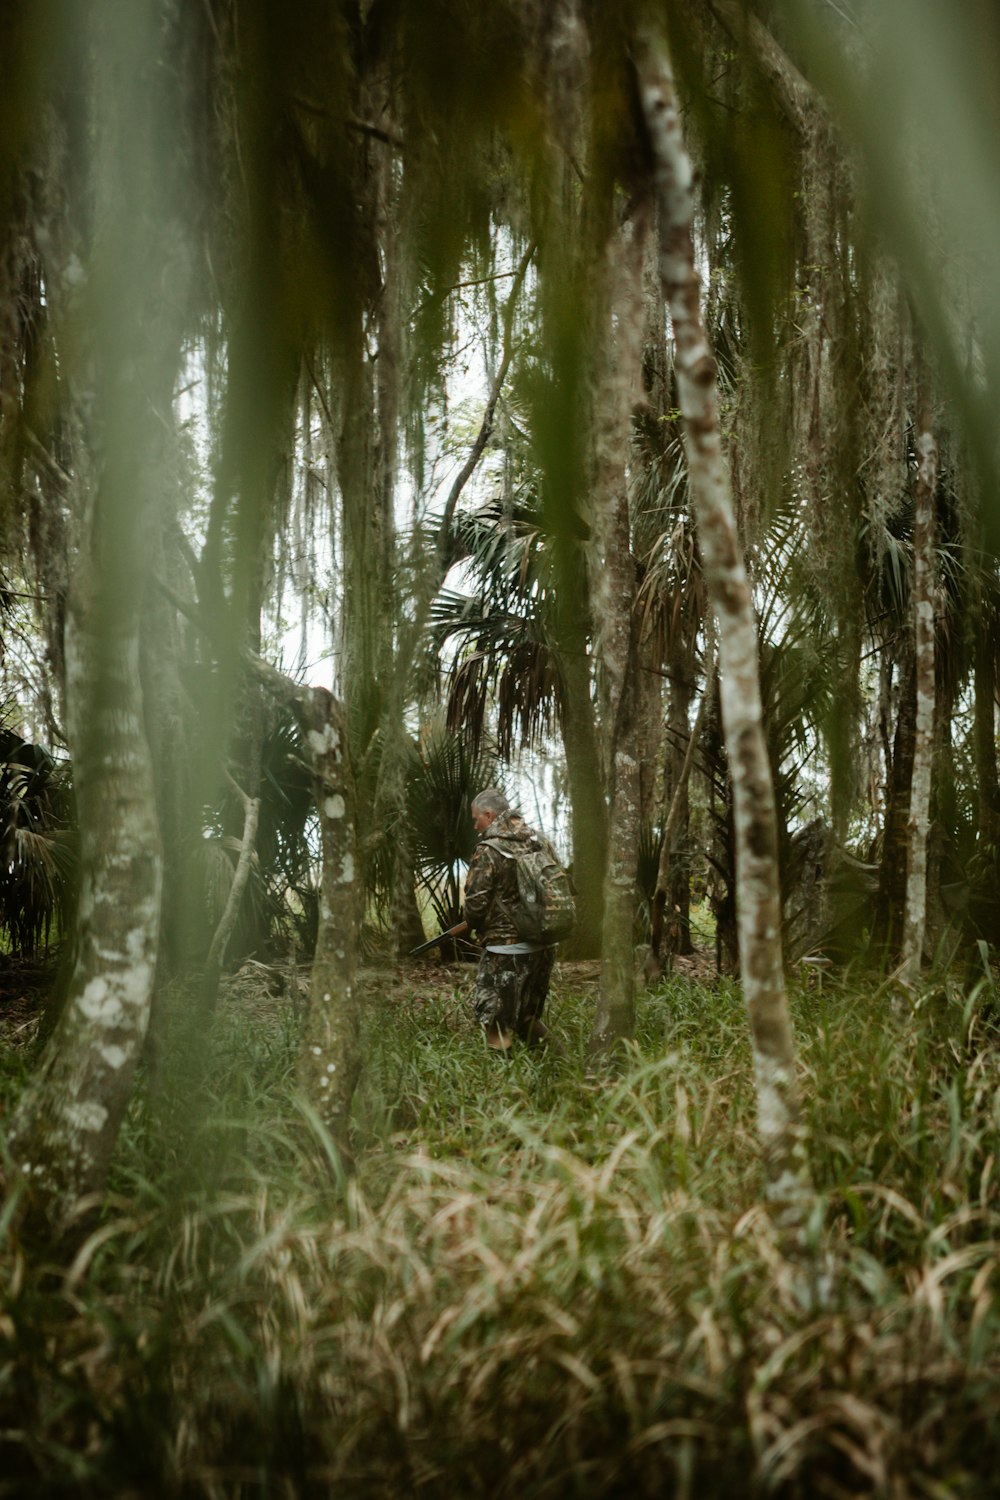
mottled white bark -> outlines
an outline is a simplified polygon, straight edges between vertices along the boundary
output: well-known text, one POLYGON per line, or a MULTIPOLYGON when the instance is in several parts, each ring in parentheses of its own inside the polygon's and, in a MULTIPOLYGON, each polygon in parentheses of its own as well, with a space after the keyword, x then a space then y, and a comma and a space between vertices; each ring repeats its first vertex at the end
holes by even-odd
POLYGON ((636 576, 632 554, 628 478, 632 410, 639 391, 644 320, 642 271, 648 231, 648 211, 642 206, 608 248, 608 305, 604 314, 614 328, 597 393, 597 443, 590 571, 595 640, 603 703, 603 720, 608 729, 606 777, 609 793, 608 851, 604 887, 601 976, 590 1048, 601 1052, 634 1034, 635 996, 633 932, 640 815, 639 725, 637 683, 638 625, 635 614, 636 576))
POLYGON ((344 714, 338 702, 325 689, 316 688, 297 695, 296 708, 304 730, 322 839, 322 877, 318 934, 312 969, 309 1004, 299 1064, 299 1082, 340 1149, 346 1154, 350 1108, 360 1069, 360 1006, 356 983, 356 963, 359 917, 356 823, 344 714))
POLYGON ((170 404, 180 357, 181 310, 191 264, 167 198, 176 139, 168 124, 173 78, 163 64, 161 18, 149 5, 98 6, 88 12, 95 84, 93 119, 79 153, 89 173, 73 194, 89 201, 89 223, 48 250, 47 287, 56 325, 67 337, 59 343, 64 428, 73 435, 74 552, 65 645, 67 717, 81 838, 81 886, 74 966, 65 1005, 36 1074, 19 1104, 10 1135, 11 1166, 26 1187, 29 1210, 40 1226, 58 1234, 80 1199, 102 1190, 149 1018, 158 942, 162 862, 139 670, 140 618, 165 488, 159 472, 166 436, 161 414, 170 404))
POLYGON ((66 1004, 35 1077, 19 1103, 9 1140, 12 1164, 27 1184, 29 1202, 37 1220, 58 1232, 80 1198, 102 1189, 148 1022, 157 949, 161 880, 161 858, 149 751, 143 731, 138 668, 138 623, 112 647, 96 639, 86 611, 76 607, 67 641, 67 699, 81 837, 81 890, 78 916, 77 957, 66 1004))
POLYGON ((651 147, 660 224, 660 276, 673 325, 678 393, 684 419, 689 478, 708 593, 718 619, 720 684, 724 732, 734 797, 741 976, 750 1022, 756 1073, 759 1128, 771 1201, 791 1226, 798 1221, 808 1174, 800 1124, 793 1038, 785 991, 780 934, 781 919, 774 792, 763 732, 755 622, 746 571, 738 545, 728 469, 721 442, 715 365, 702 320, 693 241, 693 171, 684 143, 671 64, 664 44, 648 34, 639 39, 635 55, 641 102, 651 147))
POLYGON ((918 433, 917 442, 918 467, 916 481, 913 556, 913 603, 916 674, 916 715, 914 753, 907 832, 907 871, 902 950, 902 975, 910 985, 918 980, 923 956, 927 903, 927 860, 932 771, 935 694, 934 543, 934 511, 937 470, 937 447, 933 431, 925 373, 921 378, 917 418, 918 433))
POLYGON ((715 669, 714 663, 707 677, 693 728, 688 732, 688 740, 674 786, 664 825, 653 902, 651 939, 644 967, 647 980, 653 981, 663 976, 664 962, 661 953, 664 913, 669 892, 671 855, 687 805, 687 791, 696 748, 700 740, 708 705, 714 690, 715 669))

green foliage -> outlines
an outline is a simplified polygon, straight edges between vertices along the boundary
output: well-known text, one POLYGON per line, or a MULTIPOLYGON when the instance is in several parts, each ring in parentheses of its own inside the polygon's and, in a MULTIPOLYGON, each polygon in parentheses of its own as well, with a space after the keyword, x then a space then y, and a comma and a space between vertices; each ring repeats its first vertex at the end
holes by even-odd
POLYGON ((56 932, 59 936, 67 931, 75 894, 78 852, 70 764, 56 762, 43 747, 26 743, 8 729, 0 728, 0 935, 14 952, 32 954, 56 932))
POLYGON ((628 1070, 613 1082, 588 1080, 583 1070, 592 984, 569 972, 557 981, 551 1011, 568 1055, 489 1054, 470 1018, 466 985, 368 975, 368 1066, 356 1119, 357 1174, 330 1180, 328 1142, 292 1093, 295 1017, 282 998, 231 994, 212 1035, 169 1050, 175 1064, 135 1100, 120 1146, 112 1199, 63 1267, 35 1264, 3 1223, 0 1323, 0 1494, 180 1494, 661 1495, 666 1485, 686 1494, 984 1494, 1000 1457, 996 1344, 998 992, 992 981, 940 987, 901 1007, 888 991, 826 985, 794 996, 817 1192, 809 1228, 821 1285, 812 1304, 761 1205, 749 1047, 739 990, 672 979, 643 1001, 628 1070), (201 1048, 198 1078, 186 1063, 201 1048))
POLYGON ((430 611, 436 647, 458 646, 449 674, 448 720, 453 729, 459 726, 477 745, 486 738, 490 709, 495 710, 498 753, 508 762, 518 746, 536 745, 552 734, 561 716, 565 691, 556 626, 556 604, 553 586, 552 537, 546 530, 536 498, 530 494, 513 503, 492 501, 460 521, 455 538, 477 592, 472 594, 441 590, 430 611))
POLYGON ((437 722, 428 727, 414 746, 406 780, 405 807, 416 875, 442 929, 455 925, 461 918, 460 865, 469 863, 477 838, 471 822, 470 803, 477 793, 498 783, 497 758, 490 744, 437 722))
MULTIPOLYGON (((781 0, 775 9, 801 60, 848 141, 863 157, 862 198, 867 227, 887 245, 900 267, 923 333, 933 350, 942 382, 954 401, 984 498, 995 490, 997 462, 993 414, 1000 377, 1000 314, 988 280, 978 269, 994 262, 1000 247, 1000 195, 996 173, 997 78, 1000 73, 1000 36, 994 12, 976 7, 956 9, 945 0, 931 0, 915 9, 900 0, 818 8, 801 0, 781 0), (965 328, 976 328, 977 370, 970 371, 965 328)), ((995 554, 997 535, 996 507, 985 503, 981 516, 995 554)))
MULTIPOLYGON (((318 920, 319 858, 312 785, 299 726, 286 707, 267 705, 268 717, 260 751, 260 779, 255 791, 260 803, 253 865, 239 921, 227 950, 231 963, 252 952, 259 956, 286 951, 290 938, 302 953, 313 952, 318 920)), ((241 846, 244 814, 242 802, 232 787, 223 787, 216 805, 206 811, 206 822, 213 834, 201 846, 208 924, 202 938, 206 948, 227 900, 241 846)))

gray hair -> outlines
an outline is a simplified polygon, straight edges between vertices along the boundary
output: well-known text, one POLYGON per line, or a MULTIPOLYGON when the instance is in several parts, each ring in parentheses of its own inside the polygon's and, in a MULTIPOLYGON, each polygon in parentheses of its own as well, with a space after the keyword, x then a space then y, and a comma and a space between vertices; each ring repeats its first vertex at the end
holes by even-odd
POLYGON ((491 787, 479 793, 473 800, 471 804, 471 813, 491 813, 498 816, 510 810, 510 805, 507 798, 499 788, 491 787))

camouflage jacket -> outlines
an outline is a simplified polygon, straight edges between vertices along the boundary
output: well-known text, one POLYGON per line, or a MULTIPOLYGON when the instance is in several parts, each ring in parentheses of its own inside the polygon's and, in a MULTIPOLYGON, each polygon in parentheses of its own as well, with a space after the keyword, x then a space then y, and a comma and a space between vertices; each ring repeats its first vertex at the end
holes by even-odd
POLYGON ((518 902, 516 865, 513 859, 507 858, 484 841, 510 843, 512 847, 518 842, 528 843, 533 833, 517 813, 508 812, 498 816, 482 835, 470 862, 466 880, 464 906, 466 919, 484 944, 502 944, 513 943, 519 940, 512 914, 518 902))

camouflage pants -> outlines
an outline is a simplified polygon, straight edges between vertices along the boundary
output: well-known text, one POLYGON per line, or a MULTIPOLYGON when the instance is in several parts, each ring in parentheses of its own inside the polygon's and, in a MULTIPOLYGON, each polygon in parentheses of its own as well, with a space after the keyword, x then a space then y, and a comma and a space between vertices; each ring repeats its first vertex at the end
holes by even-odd
POLYGON ((475 1020, 486 1029, 498 1023, 505 1031, 514 1033, 523 1039, 529 1037, 533 1023, 540 1020, 547 996, 556 950, 550 947, 533 953, 523 954, 504 954, 485 951, 480 960, 474 993, 475 1020))

